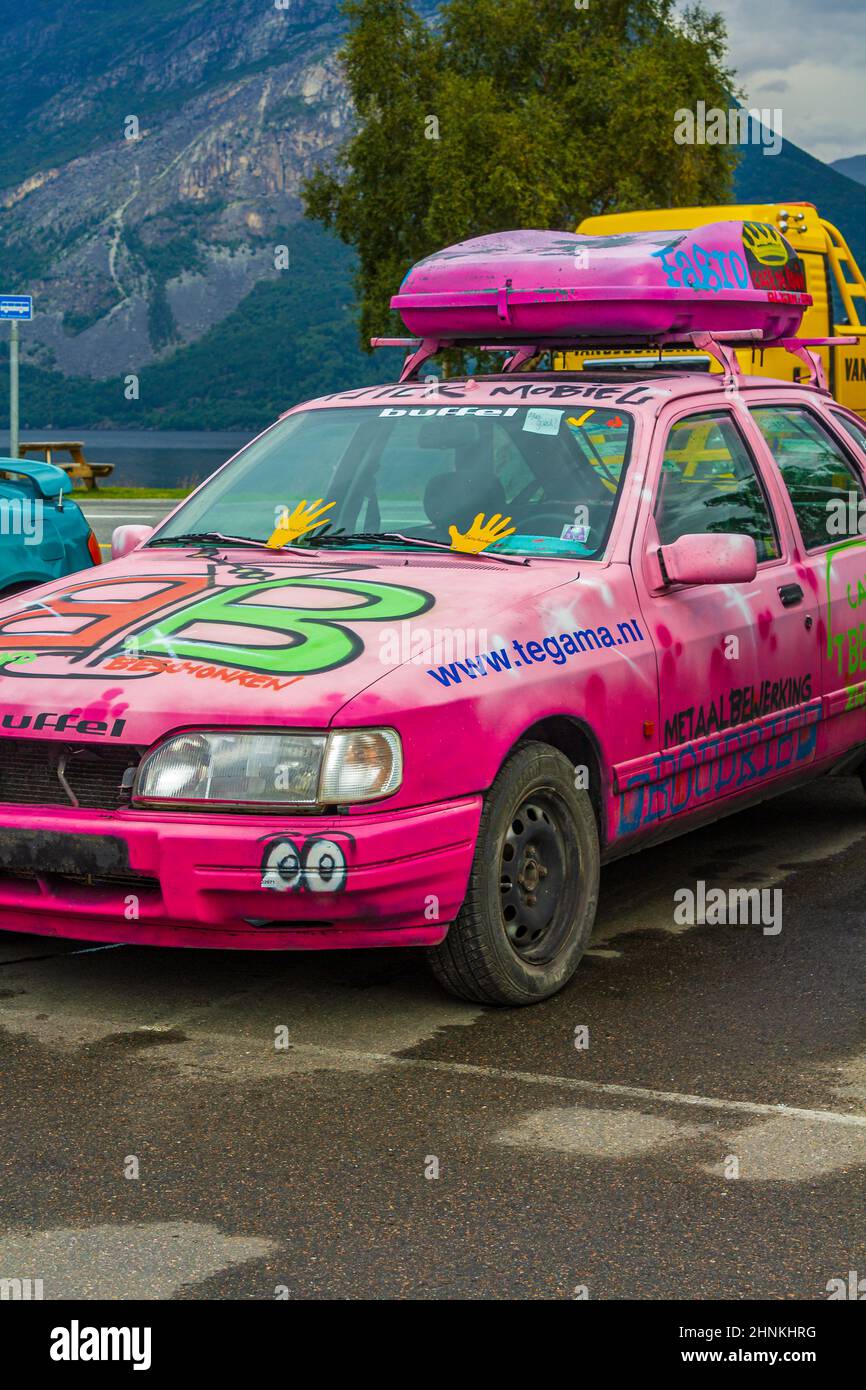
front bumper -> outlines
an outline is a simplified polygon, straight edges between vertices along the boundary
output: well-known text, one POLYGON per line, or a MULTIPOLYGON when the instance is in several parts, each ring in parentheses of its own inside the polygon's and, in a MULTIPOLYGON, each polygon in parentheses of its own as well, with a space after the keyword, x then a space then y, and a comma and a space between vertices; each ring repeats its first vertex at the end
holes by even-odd
POLYGON ((128 811, 113 814, 62 808, 0 806, 0 929, 107 942, 240 949, 312 949, 435 944, 444 938, 465 896, 482 808, 478 796, 409 810, 346 816, 240 816, 128 811))

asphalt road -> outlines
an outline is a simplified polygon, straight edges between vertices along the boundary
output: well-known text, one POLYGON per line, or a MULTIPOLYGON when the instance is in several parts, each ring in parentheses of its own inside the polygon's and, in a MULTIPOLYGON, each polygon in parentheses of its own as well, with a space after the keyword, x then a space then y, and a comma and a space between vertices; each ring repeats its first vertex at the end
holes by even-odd
POLYGON ((104 558, 109 558, 111 537, 115 528, 121 525, 134 523, 153 526, 179 504, 178 499, 159 500, 115 499, 108 498, 103 500, 88 497, 77 492, 75 497, 95 533, 102 549, 104 558))
POLYGON ((866 1271, 866 1013, 864 1009, 866 797, 855 781, 837 780, 802 791, 606 869, 596 942, 572 984, 556 1000, 528 1010, 498 1011, 463 1005, 440 994, 414 951, 261 956, 107 947, 18 935, 0 937, 0 1276, 43 1278, 45 1297, 301 1298, 570 1299, 583 1287, 591 1299, 825 1299, 828 1280, 866 1271), (673 893, 700 880, 714 886, 775 886, 782 891, 782 931, 773 937, 757 926, 676 926, 673 893), (579 1027, 589 1028, 589 1048, 574 1048, 579 1027), (274 1047, 283 1026, 289 1049, 274 1047))

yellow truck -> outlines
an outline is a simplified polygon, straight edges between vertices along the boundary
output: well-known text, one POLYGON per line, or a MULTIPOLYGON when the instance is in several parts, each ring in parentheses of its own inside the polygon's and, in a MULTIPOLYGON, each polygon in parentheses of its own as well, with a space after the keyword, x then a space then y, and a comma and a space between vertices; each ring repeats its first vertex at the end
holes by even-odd
MULTIPOLYGON (((598 235, 659 230, 687 230, 706 223, 728 220, 754 221, 774 224, 787 237, 805 263, 808 289, 813 298, 813 306, 806 311, 800 333, 803 338, 856 337, 856 345, 820 349, 832 394, 841 404, 855 411, 866 421, 866 282, 841 232, 819 214, 813 203, 792 202, 693 208, 679 208, 604 215, 585 219, 578 228, 579 233, 598 235)), ((781 349, 756 350, 744 349, 737 352, 743 370, 749 374, 797 381, 805 370, 795 357, 781 349)), ((623 357, 629 354, 593 352, 585 355, 567 354, 561 360, 563 365, 572 369, 588 358, 623 357)), ((718 372, 722 368, 712 361, 710 369, 718 372)), ((677 355, 666 349, 665 356, 677 355)))

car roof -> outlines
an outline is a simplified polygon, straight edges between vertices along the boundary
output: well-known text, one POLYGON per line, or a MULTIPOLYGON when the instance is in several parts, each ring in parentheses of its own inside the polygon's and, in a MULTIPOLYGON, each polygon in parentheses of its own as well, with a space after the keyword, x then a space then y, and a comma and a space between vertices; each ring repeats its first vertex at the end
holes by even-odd
MULTIPOLYGON (((672 398, 714 394, 724 397, 730 394, 730 381, 723 373, 672 368, 623 367, 618 365, 608 368, 479 374, 471 376, 384 383, 342 391, 301 403, 284 412, 284 416, 308 409, 358 406, 405 402, 411 407, 423 403, 440 406, 472 403, 490 405, 524 405, 583 400, 655 414, 672 398), (593 396, 594 388, 619 388, 619 395, 593 396)), ((826 393, 811 385, 766 377, 752 377, 744 374, 737 377, 737 394, 778 392, 814 400, 828 400, 826 393)))

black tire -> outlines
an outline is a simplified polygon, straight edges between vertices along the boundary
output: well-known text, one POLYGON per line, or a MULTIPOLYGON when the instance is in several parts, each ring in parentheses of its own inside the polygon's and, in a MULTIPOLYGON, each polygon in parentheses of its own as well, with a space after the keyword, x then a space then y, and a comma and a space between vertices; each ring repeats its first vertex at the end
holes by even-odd
POLYGON ((590 938, 597 905, 600 859, 597 828, 588 791, 576 789, 574 767, 562 753, 541 742, 526 742, 508 758, 485 797, 474 859, 465 901, 444 942, 427 953, 437 980, 455 996, 489 1005, 520 1006, 539 1002, 557 993, 574 974, 590 938))

